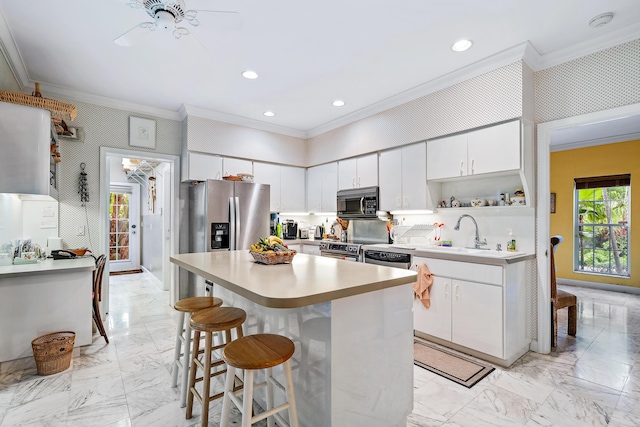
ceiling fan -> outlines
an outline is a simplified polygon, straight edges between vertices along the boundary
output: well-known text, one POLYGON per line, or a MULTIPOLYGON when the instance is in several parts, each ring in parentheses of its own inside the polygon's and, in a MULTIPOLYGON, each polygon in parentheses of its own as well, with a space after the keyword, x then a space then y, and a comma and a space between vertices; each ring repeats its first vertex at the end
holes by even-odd
POLYGON ((200 25, 198 18, 199 14, 204 14, 215 19, 218 26, 222 28, 236 30, 240 28, 242 24, 242 20, 238 12, 228 11, 204 10, 186 10, 185 4, 184 0, 129 0, 128 5, 133 8, 143 8, 150 17, 153 18, 153 22, 142 22, 129 30, 114 40, 114 43, 123 46, 130 46, 136 43, 140 39, 156 30, 171 31, 176 39, 192 34, 188 29, 178 25, 184 21, 195 27, 200 25))

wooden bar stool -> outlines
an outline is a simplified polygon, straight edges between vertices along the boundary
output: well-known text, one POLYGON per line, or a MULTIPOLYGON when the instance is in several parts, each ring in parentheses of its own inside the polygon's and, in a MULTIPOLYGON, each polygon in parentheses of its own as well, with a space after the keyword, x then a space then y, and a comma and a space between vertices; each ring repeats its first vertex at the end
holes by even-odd
POLYGON ((222 306, 223 302, 220 298, 206 296, 185 298, 179 301, 174 305, 174 309, 179 312, 179 316, 177 328, 175 352, 171 370, 172 372, 172 388, 177 386, 178 369, 182 368, 181 394, 181 407, 185 407, 186 403, 188 379, 188 372, 190 364, 191 335, 190 319, 193 314, 203 309, 222 306))
POLYGON ((232 401, 242 414, 242 427, 248 427, 261 420, 267 418, 268 427, 274 427, 274 418, 282 425, 297 427, 298 423, 290 361, 295 349, 293 341, 283 336, 271 334, 257 334, 245 336, 230 343, 224 348, 222 356, 227 365, 227 373, 225 385, 220 426, 226 427, 229 421, 230 407, 232 401), (266 387, 266 411, 252 416, 253 390, 262 387, 266 387), (241 393, 233 389, 236 368, 244 371, 244 389, 242 393, 242 401, 237 398, 241 393), (287 399, 285 403, 274 408, 273 385, 283 391, 287 399), (272 367, 283 364, 286 382, 284 386, 273 377, 272 367), (254 371, 266 369, 266 378, 264 382, 254 385, 254 371), (288 408, 289 423, 278 413, 288 408))
MULTIPOLYGON (((242 326, 246 319, 246 311, 233 307, 218 307, 201 310, 192 315, 190 322, 191 329, 194 331, 193 346, 189 376, 189 382, 186 415, 187 420, 192 417, 194 395, 202 406, 201 426, 208 426, 209 402, 223 396, 223 391, 210 397, 211 389, 211 378, 227 373, 222 357, 212 361, 212 352, 225 348, 232 342, 232 330, 235 329, 237 339, 242 338, 243 334, 242 326), (200 350, 200 339, 201 333, 205 333, 204 356, 201 362, 198 357, 200 350), (213 334, 217 332, 224 332, 224 339, 221 335, 221 343, 215 346, 213 342, 213 334), (196 389, 196 383, 203 381, 202 395, 196 389), (202 372, 202 377, 197 377, 198 367, 202 372), (217 368, 212 372, 213 368, 217 368)), ((242 389, 242 381, 233 374, 231 378, 231 387, 236 391, 242 389)))

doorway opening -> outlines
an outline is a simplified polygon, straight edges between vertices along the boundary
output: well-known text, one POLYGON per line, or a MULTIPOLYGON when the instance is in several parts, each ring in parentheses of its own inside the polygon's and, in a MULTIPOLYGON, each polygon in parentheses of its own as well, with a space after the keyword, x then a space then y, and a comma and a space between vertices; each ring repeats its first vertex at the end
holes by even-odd
MULTIPOLYGON (((178 269, 170 261, 170 255, 178 252, 179 166, 179 156, 138 151, 101 147, 101 175, 100 202, 101 240, 100 245, 103 253, 108 254, 109 261, 105 269, 105 276, 109 277, 112 271, 117 273, 139 270, 151 273, 149 277, 163 290, 170 292, 169 304, 174 304, 177 291, 177 281, 178 269), (123 165, 124 158, 129 165, 131 159, 145 166, 132 169, 123 165)), ((109 313, 109 285, 107 279, 104 284, 103 312, 109 313)))

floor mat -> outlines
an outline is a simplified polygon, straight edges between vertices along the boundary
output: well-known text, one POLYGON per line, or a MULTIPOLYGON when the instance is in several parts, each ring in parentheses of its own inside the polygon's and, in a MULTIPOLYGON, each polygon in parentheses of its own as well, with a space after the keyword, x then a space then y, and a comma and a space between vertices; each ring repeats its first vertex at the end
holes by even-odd
POLYGON ((494 370, 495 368, 481 363, 477 361, 443 350, 429 343, 415 340, 414 343, 414 364, 464 386, 470 388, 494 370))

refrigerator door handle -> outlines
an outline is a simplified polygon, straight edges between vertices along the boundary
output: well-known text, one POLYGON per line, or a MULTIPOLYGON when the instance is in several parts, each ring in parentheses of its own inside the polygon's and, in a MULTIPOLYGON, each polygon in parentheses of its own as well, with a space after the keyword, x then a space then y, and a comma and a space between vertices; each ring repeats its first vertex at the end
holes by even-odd
POLYGON ((229 240, 229 250, 236 250, 236 236, 237 232, 236 225, 236 208, 235 197, 229 197, 229 235, 230 233, 229 240))
POLYGON ((240 205, 239 198, 234 196, 234 206, 235 214, 234 212, 235 217, 234 219, 235 225, 234 242, 234 246, 233 250, 239 249, 240 231, 242 230, 241 226, 240 205))

